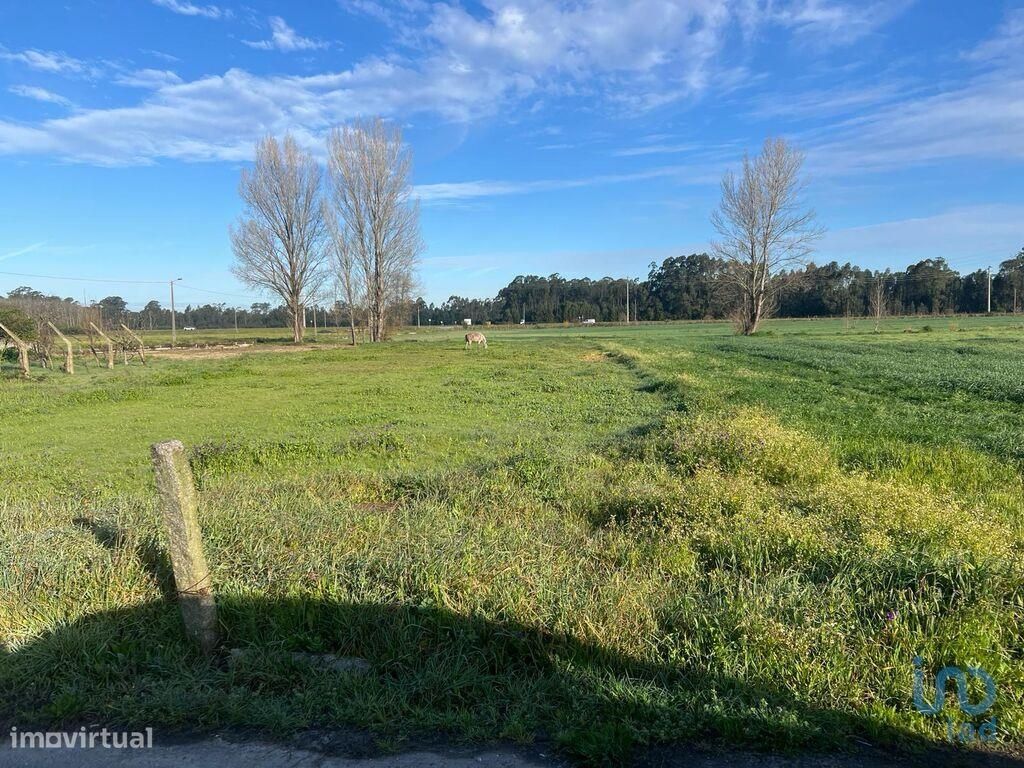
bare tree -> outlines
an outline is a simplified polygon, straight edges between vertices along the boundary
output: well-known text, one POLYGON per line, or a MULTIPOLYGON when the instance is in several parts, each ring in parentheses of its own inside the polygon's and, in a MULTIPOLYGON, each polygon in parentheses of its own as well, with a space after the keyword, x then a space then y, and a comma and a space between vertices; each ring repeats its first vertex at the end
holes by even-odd
POLYGON ((360 271, 352 238, 352 232, 348 225, 339 223, 333 209, 326 205, 324 215, 331 238, 331 252, 335 281, 347 307, 352 345, 356 346, 356 323, 355 314, 357 306, 361 300, 361 285, 364 281, 360 271))
POLYGON ((753 334, 772 309, 780 273, 803 262, 825 230, 815 226, 815 212, 804 207, 802 199, 805 184, 801 177, 803 155, 780 138, 766 140, 760 155, 752 159, 745 155, 740 178, 730 172, 725 175, 721 185, 722 197, 719 209, 712 214, 711 221, 721 238, 713 245, 715 253, 726 262, 726 278, 737 290, 739 297, 737 324, 741 334, 753 334))
POLYGON ((301 150, 291 136, 285 136, 281 143, 269 136, 257 143, 255 165, 251 170, 243 170, 239 186, 239 193, 247 208, 230 232, 236 262, 231 271, 245 284, 259 290, 272 292, 281 298, 290 315, 294 342, 301 342, 304 334, 304 304, 317 293, 324 281, 326 254, 324 246, 325 227, 320 198, 321 171, 313 157, 301 150))
POLYGON ((870 307, 870 311, 875 320, 875 332, 877 333, 880 329, 880 324, 882 317, 886 314, 887 294, 887 288, 885 280, 888 276, 887 272, 884 278, 881 274, 876 275, 870 289, 869 297, 870 307))
POLYGON ((414 273, 423 244, 420 234, 418 203, 412 199, 411 174, 411 155, 398 129, 378 119, 359 122, 333 130, 328 142, 331 194, 330 199, 345 243, 364 282, 371 341, 378 342, 385 338, 389 314, 408 298, 414 281, 414 273))

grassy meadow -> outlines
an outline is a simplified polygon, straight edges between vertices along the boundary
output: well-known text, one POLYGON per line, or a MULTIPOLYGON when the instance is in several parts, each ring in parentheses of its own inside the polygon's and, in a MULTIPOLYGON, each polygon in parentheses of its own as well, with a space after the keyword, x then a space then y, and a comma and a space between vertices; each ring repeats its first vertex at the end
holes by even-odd
POLYGON ((999 750, 1017 752, 1024 738, 1024 324, 1006 317, 884 321, 774 321, 754 338, 738 338, 726 324, 667 324, 636 327, 486 329, 491 347, 465 351, 458 330, 407 329, 385 346, 338 347, 326 333, 307 349, 189 358, 153 356, 150 366, 85 367, 74 378, 35 369, 32 381, 17 380, 9 362, 0 381, 0 718, 15 724, 105 722, 206 729, 248 725, 279 734, 335 725, 366 727, 386 746, 438 731, 453 739, 549 739, 583 763, 620 763, 641 746, 682 740, 783 749, 846 749, 865 742, 899 750, 946 743, 946 717, 963 720, 952 695, 942 719, 919 714, 911 702, 912 660, 920 654, 931 673, 948 664, 981 667, 996 679, 999 750), (149 444, 173 436, 190 447, 226 653, 206 661, 182 637, 149 468, 149 444), (293 651, 365 657, 373 671, 362 677, 302 664, 293 651))

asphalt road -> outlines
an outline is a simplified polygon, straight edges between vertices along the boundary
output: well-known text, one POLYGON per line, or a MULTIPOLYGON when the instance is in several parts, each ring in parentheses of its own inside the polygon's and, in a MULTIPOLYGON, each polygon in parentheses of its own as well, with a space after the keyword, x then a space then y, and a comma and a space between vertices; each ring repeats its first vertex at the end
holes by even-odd
MULTIPOLYGON (((572 764, 546 747, 519 747, 502 745, 480 748, 430 746, 396 754, 380 754, 379 749, 367 750, 347 736, 339 742, 330 738, 311 739, 311 747, 275 743, 235 735, 228 738, 216 736, 167 740, 155 739, 152 748, 123 749, 107 748, 12 748, 10 737, 4 733, 0 745, 0 768, 297 768, 568 768, 572 764)), ((856 754, 830 755, 769 755, 760 753, 708 751, 681 746, 656 748, 635 757, 638 768, 888 768, 892 766, 964 766, 970 768, 1024 768, 1024 760, 1015 757, 943 750, 939 753, 909 759, 869 750, 856 754)))

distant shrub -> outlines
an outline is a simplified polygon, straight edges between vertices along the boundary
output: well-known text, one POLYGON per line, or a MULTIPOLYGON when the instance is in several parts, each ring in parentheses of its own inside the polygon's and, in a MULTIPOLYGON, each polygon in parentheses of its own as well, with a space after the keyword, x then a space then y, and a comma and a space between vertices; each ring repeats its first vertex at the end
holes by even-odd
MULTIPOLYGON (((38 331, 36 323, 27 313, 16 307, 0 306, 0 322, 16 335, 23 341, 30 342, 38 339, 38 331)), ((0 340, 9 341, 7 334, 0 330, 0 340)))

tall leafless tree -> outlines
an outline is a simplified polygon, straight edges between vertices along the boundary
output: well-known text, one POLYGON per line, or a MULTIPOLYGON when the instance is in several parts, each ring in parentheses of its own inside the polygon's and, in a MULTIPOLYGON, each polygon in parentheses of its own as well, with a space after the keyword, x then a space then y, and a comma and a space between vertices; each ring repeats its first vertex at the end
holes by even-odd
POLYGON ((247 208, 230 232, 235 261, 232 271, 245 284, 259 290, 272 292, 282 299, 290 315, 294 342, 301 342, 304 334, 304 305, 322 286, 326 276, 325 225, 320 197, 321 170, 313 157, 302 151, 291 136, 285 136, 281 142, 270 136, 257 143, 255 163, 251 170, 243 170, 238 191, 247 208))
POLYGON ((355 316, 357 305, 361 304, 363 279, 356 256, 351 229, 346 224, 339 222, 332 207, 325 205, 324 215, 330 235, 332 267, 334 272, 336 285, 347 308, 352 346, 356 346, 356 321, 355 316))
POLYGON ((880 331, 880 324, 882 317, 886 314, 887 296, 887 288, 886 281, 888 273, 884 276, 878 273, 871 285, 869 293, 869 309, 875 320, 875 332, 880 331))
POLYGON ((338 224, 336 229, 351 252, 356 272, 363 278, 371 341, 378 342, 385 338, 388 318, 410 295, 416 267, 423 245, 420 233, 418 203, 412 198, 411 173, 411 155, 398 129, 377 118, 334 129, 328 142, 331 205, 338 224))
POLYGON ((714 251, 727 265, 726 278, 736 289, 739 297, 738 328, 745 336, 756 332, 762 320, 771 312, 780 272, 803 263, 824 231, 815 224, 815 213, 803 205, 805 183, 801 176, 803 155, 780 138, 765 140, 761 154, 752 159, 745 155, 741 174, 738 179, 731 171, 724 176, 721 186, 722 197, 719 209, 712 214, 712 223, 721 238, 714 243, 714 251))

